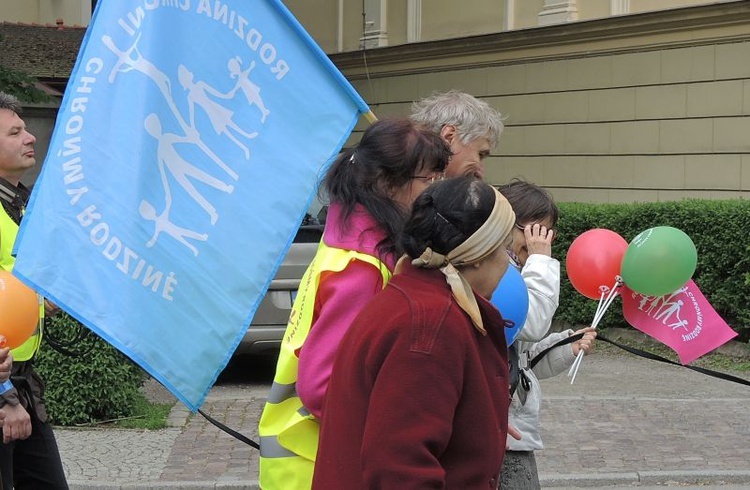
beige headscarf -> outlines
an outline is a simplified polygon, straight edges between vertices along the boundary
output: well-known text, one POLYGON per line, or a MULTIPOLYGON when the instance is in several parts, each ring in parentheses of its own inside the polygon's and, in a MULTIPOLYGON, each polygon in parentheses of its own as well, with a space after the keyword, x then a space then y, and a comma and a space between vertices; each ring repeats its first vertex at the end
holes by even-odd
POLYGON ((446 279, 459 306, 468 314, 478 331, 486 335, 478 305, 475 298, 471 287, 465 279, 456 268, 470 265, 481 261, 490 255, 507 240, 513 228, 515 221, 515 214, 506 198, 494 188, 495 196, 495 203, 493 209, 488 218, 481 227, 462 243, 446 255, 439 254, 428 247, 418 258, 412 260, 413 265, 421 268, 438 269, 445 275, 446 279))

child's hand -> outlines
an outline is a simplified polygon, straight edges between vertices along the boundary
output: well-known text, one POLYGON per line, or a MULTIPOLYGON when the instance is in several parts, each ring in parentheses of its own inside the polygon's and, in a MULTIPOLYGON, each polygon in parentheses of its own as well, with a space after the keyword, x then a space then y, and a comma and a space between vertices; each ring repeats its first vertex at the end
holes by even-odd
POLYGON ((524 234, 526 241, 526 248, 529 255, 536 254, 551 256, 551 245, 555 235, 555 231, 537 223, 534 224, 526 225, 524 229, 524 234))
MULTIPOLYGON (((513 426, 509 424, 508 427, 507 432, 508 436, 512 437, 513 439, 520 440, 522 439, 522 433, 517 429, 513 426)), ((510 443, 509 439, 506 439, 506 450, 510 450, 510 443)))
POLYGON ((595 340, 597 333, 595 329, 591 327, 587 327, 573 333, 573 335, 583 333, 583 337, 578 341, 571 343, 573 353, 576 357, 581 350, 586 354, 589 354, 593 351, 595 340))

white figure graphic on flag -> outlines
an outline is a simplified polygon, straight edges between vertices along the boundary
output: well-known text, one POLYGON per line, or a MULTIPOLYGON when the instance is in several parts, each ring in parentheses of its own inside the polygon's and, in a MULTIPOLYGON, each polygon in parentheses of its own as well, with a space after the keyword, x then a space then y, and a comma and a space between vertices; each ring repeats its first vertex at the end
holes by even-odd
POLYGON ((210 96, 231 100, 241 87, 248 98, 254 95, 253 101, 265 115, 267 111, 259 95, 260 88, 249 80, 249 69, 243 74, 233 90, 226 94, 221 93, 206 83, 194 80, 193 74, 183 64, 178 67, 178 77, 181 84, 188 92, 189 124, 183 116, 174 101, 171 91, 171 79, 138 50, 139 34, 131 46, 124 50, 119 49, 108 35, 102 36, 102 42, 119 59, 110 72, 109 82, 113 83, 118 74, 137 71, 153 81, 161 93, 176 121, 184 131, 184 136, 164 131, 159 117, 155 114, 149 114, 143 124, 147 132, 157 140, 157 160, 165 195, 165 208, 159 213, 151 202, 143 199, 139 206, 139 213, 145 219, 154 223, 154 234, 145 246, 154 247, 162 231, 183 244, 197 257, 198 249, 186 239, 205 241, 209 235, 177 225, 170 217, 172 206, 172 194, 167 173, 186 191, 188 195, 206 211, 213 226, 219 217, 215 208, 196 188, 191 179, 198 181, 224 192, 231 193, 234 187, 192 164, 181 155, 176 144, 194 144, 230 177, 238 181, 239 175, 221 160, 201 139, 195 121, 195 104, 204 110, 217 134, 225 134, 243 150, 245 157, 249 159, 249 149, 228 130, 233 130, 249 139, 256 137, 258 132, 246 133, 232 119, 234 112, 215 101, 210 96), (251 88, 241 86, 246 83, 251 83, 251 88))
POLYGON ((215 224, 218 219, 218 214, 213 206, 195 187, 189 178, 192 178, 224 192, 231 193, 234 187, 212 176, 196 167, 181 157, 174 145, 182 143, 193 143, 192 139, 187 136, 180 136, 176 134, 163 132, 160 120, 157 115, 152 113, 147 116, 144 125, 148 133, 158 141, 157 150, 157 160, 160 170, 166 168, 174 178, 185 190, 210 216, 211 224, 215 224))
POLYGON ((139 34, 133 44, 125 51, 119 50, 109 36, 103 36, 102 41, 119 59, 110 73, 109 82, 113 83, 118 73, 125 73, 134 69, 144 74, 156 84, 180 126, 196 145, 216 163, 234 180, 238 179, 237 173, 230 168, 210 150, 200 138, 199 134, 193 125, 188 125, 177 108, 171 94, 171 80, 151 62, 142 56, 136 45, 140 38, 139 34), (131 56, 134 52, 136 56, 131 56), (122 68, 123 63, 126 67, 122 68))
POLYGON ((674 323, 672 323, 667 326, 671 327, 674 330, 678 328, 683 328, 686 332, 688 329, 687 327, 690 321, 686 320, 679 319, 679 315, 678 317, 678 321, 674 323))
MULTIPOLYGON (((138 49, 137 44, 142 34, 139 33, 132 45, 124 51, 117 48, 110 36, 106 35, 102 37, 102 41, 108 49, 118 56, 119 60, 114 66, 111 71, 108 80, 110 84, 114 82, 118 73, 126 73, 132 70, 135 70, 142 73, 154 81, 174 114, 178 115, 179 112, 175 106, 171 94, 171 83, 169 78, 152 63, 142 55, 138 49)), ((180 121, 184 129, 186 129, 184 121, 180 121)))
POLYGON ((658 296, 658 297, 642 295, 638 293, 633 293, 634 298, 638 295, 642 296, 638 308, 639 310, 644 311, 655 320, 660 320, 662 324, 673 329, 682 328, 687 330, 688 321, 680 318, 680 312, 684 303, 681 298, 673 301, 676 297, 684 293, 688 287, 684 287, 668 295, 658 296), (648 305, 648 309, 644 309, 648 305))
POLYGON ((242 59, 238 56, 229 60, 227 65, 231 78, 237 78, 237 84, 230 94, 234 95, 237 90, 242 90, 250 105, 256 105, 261 112, 261 123, 265 123, 266 119, 270 112, 265 106, 260 94, 261 88, 250 80, 250 73, 255 67, 255 61, 251 61, 248 70, 242 71, 242 59))
POLYGON ((623 315, 630 325, 672 348, 679 356, 681 365, 687 364, 723 344, 737 335, 716 312, 691 279, 685 286, 670 294, 659 296, 648 296, 631 290, 629 294, 623 294, 623 315))
POLYGON ((250 157, 249 148, 237 139, 230 129, 248 139, 257 138, 258 132, 248 133, 238 126, 232 119, 234 112, 211 98, 210 95, 229 100, 233 94, 222 94, 204 82, 194 80, 193 74, 182 63, 178 68, 178 78, 181 85, 188 93, 187 99, 189 104, 189 119, 191 127, 195 128, 195 105, 201 107, 208 117, 216 133, 225 135, 239 147, 243 150, 246 160, 250 157))
POLYGON ((147 247, 152 247, 156 242, 161 232, 165 232, 184 245, 192 251, 195 256, 199 255, 196 247, 185 239, 190 238, 203 241, 207 240, 208 235, 204 233, 199 233, 179 226, 170 221, 169 216, 169 212, 171 208, 171 196, 168 189, 167 202, 164 210, 161 214, 157 214, 155 207, 145 199, 141 201, 139 208, 139 212, 144 219, 155 222, 155 229, 152 237, 146 244, 147 247))

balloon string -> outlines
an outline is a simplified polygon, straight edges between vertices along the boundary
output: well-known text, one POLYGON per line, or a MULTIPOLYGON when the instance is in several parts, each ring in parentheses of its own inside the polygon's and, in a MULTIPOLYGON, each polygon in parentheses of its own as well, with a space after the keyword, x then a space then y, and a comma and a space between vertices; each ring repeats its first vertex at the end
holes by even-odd
MULTIPOLYGON (((615 283, 605 298, 603 291, 602 293, 591 326, 592 328, 596 329, 604 314, 619 293, 619 289, 623 284, 621 277, 617 275, 615 283)), ((583 359, 584 354, 584 350, 580 350, 569 370, 568 375, 571 379, 570 384, 572 385, 574 382, 583 359)))
POLYGON ((595 329, 598 325, 602 318, 604 314, 619 293, 619 288, 623 285, 622 281, 618 276, 614 285, 609 291, 607 298, 602 302, 601 298, 591 326, 595 329))
MULTIPOLYGON (((605 292, 602 290, 601 294, 594 317, 592 321, 592 326, 598 323, 597 318, 600 317, 604 306, 606 302, 609 297, 605 298, 605 292)), ((582 361, 583 356, 580 350, 569 370, 567 376, 572 378, 577 371, 582 361)), ((613 291, 610 289, 610 293, 613 291)), ((571 384, 574 382, 571 380, 571 384)))

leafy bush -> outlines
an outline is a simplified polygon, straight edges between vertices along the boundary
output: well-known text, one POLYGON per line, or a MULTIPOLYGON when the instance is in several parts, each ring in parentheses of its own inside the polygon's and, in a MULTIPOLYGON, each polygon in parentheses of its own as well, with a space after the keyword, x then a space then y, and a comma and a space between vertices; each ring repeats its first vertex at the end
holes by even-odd
POLYGON ((15 96, 21 101, 34 103, 39 102, 46 102, 50 100, 50 96, 36 86, 37 79, 20 72, 6 68, 0 65, 0 90, 15 96))
MULTIPOLYGON (((83 340, 69 347, 83 355, 69 356, 58 352, 45 342, 39 351, 36 366, 46 385, 46 406, 53 423, 60 425, 74 425, 131 416, 142 394, 138 391, 145 378, 145 372, 105 341, 92 333, 83 340)), ((62 314, 46 320, 46 329, 49 336, 69 343, 85 328, 68 315, 62 314)))
MULTIPOLYGON (((588 299, 576 291, 567 278, 565 267, 566 252, 575 237, 592 228, 603 228, 618 232, 628 243, 640 232, 655 226, 670 226, 680 229, 690 236, 697 248, 698 262, 693 279, 711 304, 723 319, 739 333, 742 340, 750 339, 750 243, 747 230, 750 230, 750 200, 691 200, 657 203, 611 204, 560 203, 559 235, 553 247, 556 256, 562 263, 562 280, 560 304, 556 318, 568 324, 581 325, 590 323, 595 313, 597 301, 588 299)), ((599 326, 626 326, 621 310, 621 303, 619 299, 612 304, 599 326)))

